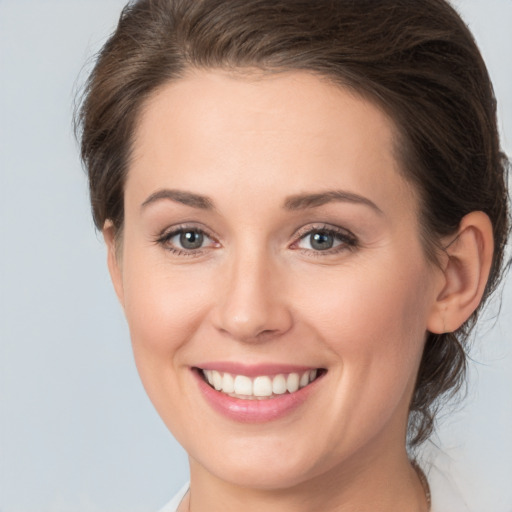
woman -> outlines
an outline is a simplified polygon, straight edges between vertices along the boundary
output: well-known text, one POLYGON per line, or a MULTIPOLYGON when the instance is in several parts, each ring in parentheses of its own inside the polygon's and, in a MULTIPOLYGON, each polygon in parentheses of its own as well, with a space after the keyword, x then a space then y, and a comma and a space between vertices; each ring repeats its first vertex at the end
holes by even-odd
POLYGON ((107 241, 109 271, 129 324, 136 363, 146 391, 165 423, 189 454, 191 481, 186 489, 164 510, 422 511, 447 509, 408 454, 431 434, 438 400, 457 389, 463 379, 466 357, 463 345, 480 309, 499 281, 509 226, 505 156, 500 152, 492 87, 473 38, 454 10, 442 0, 403 1, 145 0, 132 3, 123 12, 117 30, 103 48, 88 83, 79 117, 83 159, 88 170, 94 219, 107 241))

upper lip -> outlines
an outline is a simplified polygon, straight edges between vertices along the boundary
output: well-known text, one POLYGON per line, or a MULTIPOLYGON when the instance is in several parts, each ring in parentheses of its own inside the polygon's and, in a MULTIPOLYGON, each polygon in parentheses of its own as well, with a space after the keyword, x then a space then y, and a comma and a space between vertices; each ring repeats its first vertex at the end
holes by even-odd
POLYGON ((217 362, 205 362, 205 363, 194 366, 202 370, 216 370, 214 371, 229 373, 235 375, 244 375, 250 377, 254 377, 264 375, 271 376, 280 374, 299 373, 310 370, 320 369, 320 367, 305 365, 297 365, 273 363, 245 364, 243 363, 224 361, 217 362))

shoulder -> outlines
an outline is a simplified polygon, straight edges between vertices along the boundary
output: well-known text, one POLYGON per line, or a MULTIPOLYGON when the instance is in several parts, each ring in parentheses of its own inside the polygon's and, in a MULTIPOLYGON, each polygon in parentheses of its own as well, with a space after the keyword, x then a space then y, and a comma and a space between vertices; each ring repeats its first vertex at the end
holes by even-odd
POLYGON ((189 489, 189 483, 187 482, 176 494, 165 506, 157 512, 177 512, 178 507, 183 498, 189 489))

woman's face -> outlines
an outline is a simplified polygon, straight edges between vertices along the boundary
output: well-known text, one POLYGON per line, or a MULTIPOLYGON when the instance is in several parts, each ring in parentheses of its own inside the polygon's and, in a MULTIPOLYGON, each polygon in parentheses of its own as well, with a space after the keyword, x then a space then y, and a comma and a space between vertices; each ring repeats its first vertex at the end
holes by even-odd
POLYGON ((125 227, 117 263, 111 246, 110 262, 113 278, 129 323, 136 363, 145 388, 161 417, 190 455, 193 472, 259 488, 284 488, 391 453, 404 450, 408 407, 441 274, 427 262, 420 243, 416 195, 400 174, 394 151, 393 125, 381 110, 352 93, 305 73, 241 76, 212 71, 198 71, 161 89, 149 100, 139 122, 125 192, 125 227))

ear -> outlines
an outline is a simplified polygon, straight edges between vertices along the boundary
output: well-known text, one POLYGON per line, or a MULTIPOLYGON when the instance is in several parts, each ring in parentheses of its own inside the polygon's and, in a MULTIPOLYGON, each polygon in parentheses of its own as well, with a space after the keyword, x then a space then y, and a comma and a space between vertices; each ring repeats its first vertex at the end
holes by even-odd
POLYGON ((122 271, 120 258, 121 257, 118 245, 118 241, 116 241, 116 231, 114 226, 110 220, 107 220, 104 225, 102 232, 107 248, 107 263, 112 282, 117 296, 122 306, 124 307, 124 295, 122 271))
POLYGON ((455 331, 467 320, 480 304, 490 272, 494 247, 492 225, 488 216, 484 212, 476 211, 468 214, 461 221, 457 234, 449 239, 445 248, 445 255, 442 284, 429 318, 427 328, 430 332, 438 334, 455 331))

